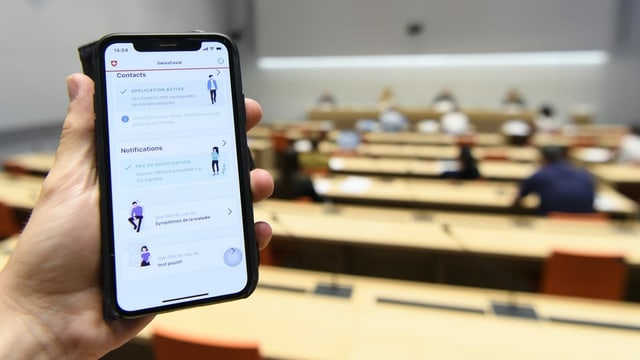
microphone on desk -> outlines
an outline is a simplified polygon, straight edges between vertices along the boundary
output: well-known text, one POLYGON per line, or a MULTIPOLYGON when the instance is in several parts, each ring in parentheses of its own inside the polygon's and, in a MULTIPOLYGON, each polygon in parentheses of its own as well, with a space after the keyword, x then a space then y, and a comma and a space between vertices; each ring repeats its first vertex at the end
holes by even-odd
POLYGON ((537 315, 535 311, 531 306, 520 304, 517 298, 518 291, 516 282, 508 279, 498 270, 484 258, 473 251, 469 250, 453 231, 448 223, 441 223, 442 231, 450 237, 458 246, 462 252, 474 256, 480 266, 507 289, 507 303, 492 301, 492 306, 493 312, 497 315, 501 315, 532 319, 537 319, 537 315))

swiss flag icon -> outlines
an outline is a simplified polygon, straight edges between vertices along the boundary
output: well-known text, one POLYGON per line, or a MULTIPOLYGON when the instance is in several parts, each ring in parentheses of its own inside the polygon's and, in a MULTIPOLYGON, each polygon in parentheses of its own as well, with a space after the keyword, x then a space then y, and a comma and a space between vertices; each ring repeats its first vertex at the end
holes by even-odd
POLYGON ((112 67, 116 67, 118 63, 117 60, 111 60, 110 63, 112 67))

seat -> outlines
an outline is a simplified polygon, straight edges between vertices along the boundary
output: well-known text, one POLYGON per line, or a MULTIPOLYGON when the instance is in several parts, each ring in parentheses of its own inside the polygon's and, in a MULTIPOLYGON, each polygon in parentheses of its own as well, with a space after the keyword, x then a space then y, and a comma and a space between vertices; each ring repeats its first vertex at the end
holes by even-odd
POLYGON ((11 208, 4 203, 0 202, 0 239, 1 239, 17 234, 21 231, 21 227, 19 223, 16 218, 15 214, 11 208))
POLYGON ((602 212, 582 213, 553 212, 549 212, 547 215, 548 218, 560 220, 582 221, 593 222, 607 222, 610 220, 608 214, 602 212))
POLYGON ((154 328, 152 339, 152 347, 155 360, 169 360, 214 359, 237 360, 262 360, 263 358, 260 353, 258 343, 254 342, 228 341, 213 339, 204 335, 195 336, 190 334, 181 333, 167 328, 154 328))
POLYGON ((623 299, 627 281, 628 269, 621 254, 595 254, 577 253, 566 251, 554 250, 544 265, 541 283, 541 292, 547 294, 582 297, 597 299, 614 300, 619 300, 623 299))

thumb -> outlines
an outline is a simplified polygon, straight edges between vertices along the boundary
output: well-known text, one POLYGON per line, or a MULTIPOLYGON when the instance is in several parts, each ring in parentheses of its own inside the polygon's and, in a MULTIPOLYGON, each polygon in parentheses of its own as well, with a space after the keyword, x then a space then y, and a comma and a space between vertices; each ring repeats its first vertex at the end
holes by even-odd
POLYGON ((63 126, 54 164, 48 176, 58 180, 62 177, 68 180, 76 179, 78 175, 95 182, 95 117, 93 100, 94 88, 94 82, 87 76, 79 73, 70 75, 67 79, 67 88, 70 102, 63 126))

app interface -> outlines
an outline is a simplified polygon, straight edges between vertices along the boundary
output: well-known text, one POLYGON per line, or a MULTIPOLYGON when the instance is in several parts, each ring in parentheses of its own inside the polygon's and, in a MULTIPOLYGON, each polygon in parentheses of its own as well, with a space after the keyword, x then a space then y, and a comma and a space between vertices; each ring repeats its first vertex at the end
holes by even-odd
POLYGON ((194 51, 138 52, 131 43, 112 44, 105 49, 108 128, 112 192, 116 287, 118 305, 127 312, 239 292, 245 287, 247 280, 240 191, 228 49, 219 42, 203 42, 201 49, 194 51))

